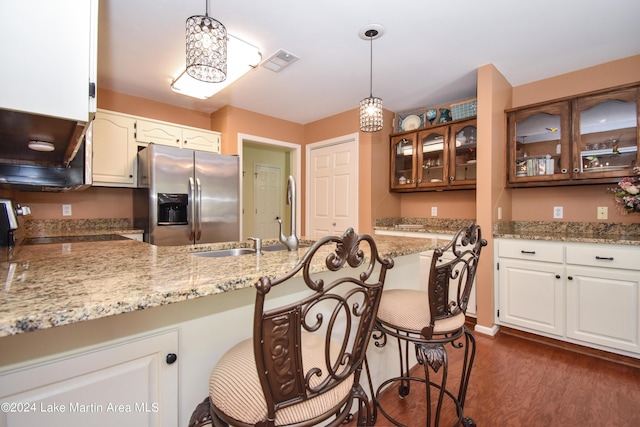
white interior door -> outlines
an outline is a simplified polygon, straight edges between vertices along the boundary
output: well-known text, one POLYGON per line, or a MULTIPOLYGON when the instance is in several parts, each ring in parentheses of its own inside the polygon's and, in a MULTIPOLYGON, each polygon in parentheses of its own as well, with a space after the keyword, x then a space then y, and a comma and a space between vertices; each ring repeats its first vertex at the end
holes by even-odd
POLYGON ((277 217, 282 217, 281 213, 282 193, 282 172, 281 168, 270 165, 263 165, 255 164, 254 196, 255 202, 255 226, 254 224, 255 237, 266 238, 278 238, 278 224, 275 219, 277 217))
POLYGON ((338 139, 319 143, 310 148, 307 169, 309 173, 307 198, 309 206, 308 211, 308 235, 312 237, 320 237, 328 235, 341 235, 347 228, 352 227, 358 232, 358 173, 357 162, 358 156, 356 136, 352 135, 338 139))

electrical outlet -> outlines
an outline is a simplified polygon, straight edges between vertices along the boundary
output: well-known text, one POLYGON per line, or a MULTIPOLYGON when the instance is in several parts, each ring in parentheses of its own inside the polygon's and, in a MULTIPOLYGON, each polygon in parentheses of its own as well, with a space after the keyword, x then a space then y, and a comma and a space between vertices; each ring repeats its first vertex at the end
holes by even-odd
POLYGON ((431 207, 431 216, 437 216, 437 207, 431 207))
POLYGON ((497 219, 500 220, 502 219, 502 209, 503 208, 499 207, 497 209, 497 219))
POLYGON ((68 204, 63 204, 62 207, 62 215, 65 216, 72 216, 72 205, 68 204))
POLYGON ((562 219, 563 217, 563 207, 561 206, 555 206, 553 209, 553 218, 556 219, 562 219))
POLYGON ((597 207, 597 219, 608 219, 608 207, 597 207))

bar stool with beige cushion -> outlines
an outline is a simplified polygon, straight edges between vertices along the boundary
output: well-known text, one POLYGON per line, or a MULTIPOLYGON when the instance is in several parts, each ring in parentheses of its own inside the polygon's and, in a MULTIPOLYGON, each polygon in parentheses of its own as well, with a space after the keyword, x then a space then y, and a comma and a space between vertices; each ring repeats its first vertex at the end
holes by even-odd
POLYGON ((342 237, 329 236, 318 240, 291 271, 280 278, 262 277, 256 284, 253 338, 240 342, 223 355, 210 375, 209 395, 193 412, 189 426, 309 426, 319 424, 335 426, 353 418, 351 411, 354 404, 358 414, 357 426, 371 425, 374 418, 370 400, 360 383, 366 349, 372 333, 387 270, 393 267, 393 260, 380 258, 375 241, 368 235, 358 235, 350 228, 342 237), (285 306, 273 307, 268 298, 272 289, 295 277, 302 277, 304 297, 285 306))
POLYGON ((396 425, 416 425, 414 419, 400 421, 392 418, 379 403, 380 394, 390 385, 398 383, 398 396, 403 399, 410 394, 411 382, 416 381, 425 384, 426 426, 439 425, 445 396, 452 401, 456 409, 453 425, 475 426, 475 421, 463 415, 465 399, 475 353, 475 341, 472 333, 465 325, 465 315, 482 247, 488 243, 481 238, 481 228, 473 222, 468 227, 461 228, 446 246, 435 249, 431 260, 427 291, 395 289, 383 292, 374 335, 377 346, 385 346, 388 335, 397 338, 400 357, 400 376, 385 380, 376 390, 376 401, 381 414, 396 425), (460 379, 457 391, 447 389, 447 379, 449 371, 449 360, 447 354, 447 344, 454 349, 464 350, 460 379), (417 363, 423 366, 425 378, 411 375, 409 353, 412 343, 417 363), (432 409, 432 389, 437 399, 432 409), (442 367, 442 373, 436 374, 442 367))

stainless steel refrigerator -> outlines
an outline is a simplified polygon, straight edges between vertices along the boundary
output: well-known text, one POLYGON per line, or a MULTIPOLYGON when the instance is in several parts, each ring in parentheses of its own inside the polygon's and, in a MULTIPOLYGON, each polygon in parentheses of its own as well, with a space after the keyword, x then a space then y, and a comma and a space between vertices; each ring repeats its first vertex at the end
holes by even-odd
POLYGON ((155 245, 183 245, 231 241, 239 241, 239 157, 152 144, 138 152, 138 188, 134 195, 134 227, 145 229, 145 241, 155 245))

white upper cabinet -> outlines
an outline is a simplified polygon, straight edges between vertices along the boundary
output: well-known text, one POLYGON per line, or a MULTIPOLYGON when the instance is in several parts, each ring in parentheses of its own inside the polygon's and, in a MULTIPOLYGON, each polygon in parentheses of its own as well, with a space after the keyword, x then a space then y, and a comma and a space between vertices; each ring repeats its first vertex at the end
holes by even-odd
POLYGON ((95 88, 96 77, 98 0, 41 0, 35 1, 13 0, 3 0, 0 4, 0 56, 4 65, 0 68, 0 108, 81 121, 85 123, 96 109, 95 88))
POLYGON ((202 151, 206 151, 220 153, 220 134, 217 132, 208 131, 204 130, 187 128, 182 128, 182 148, 192 149, 202 151))
POLYGON ((136 127, 135 138, 138 143, 143 144, 154 143, 160 145, 174 146, 174 147, 220 153, 220 133, 203 129, 193 128, 154 120, 144 119, 136 119, 136 127))
POLYGON ((93 124, 93 186, 135 187, 137 183, 137 146, 134 136, 135 119, 130 116, 100 110, 96 114, 93 124))
POLYGON ((178 126, 151 120, 144 120, 138 119, 136 122, 136 141, 140 143, 154 143, 160 145, 172 146, 177 147, 181 147, 181 130, 178 126))

